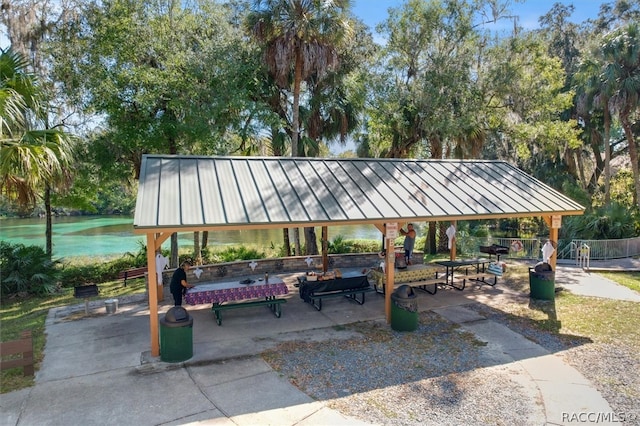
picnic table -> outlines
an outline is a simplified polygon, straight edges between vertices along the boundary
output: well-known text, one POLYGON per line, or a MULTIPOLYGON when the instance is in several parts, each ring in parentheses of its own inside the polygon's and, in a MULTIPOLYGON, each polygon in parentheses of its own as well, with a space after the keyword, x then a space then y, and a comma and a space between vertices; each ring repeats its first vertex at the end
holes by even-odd
POLYGON ((493 262, 491 259, 470 259, 468 260, 455 260, 437 261, 433 263, 446 267, 445 280, 444 284, 461 291, 465 289, 466 281, 472 281, 493 286, 497 284, 497 276, 487 270, 487 265, 493 262), (462 286, 457 286, 455 282, 462 282, 462 286))
MULTIPOLYGON (((419 288, 431 294, 437 293, 437 284, 444 284, 446 280, 444 271, 432 265, 424 264, 408 265, 405 269, 395 269, 394 274, 394 287, 404 284, 419 288), (428 290, 428 286, 432 286, 432 290, 428 290)), ((385 294, 385 287, 386 279, 385 272, 378 270, 371 270, 370 273, 375 282, 374 287, 379 294, 385 294)))
POLYGON ((194 305, 212 303, 212 308, 218 325, 221 325, 221 311, 226 310, 267 305, 278 319, 281 315, 281 304, 287 300, 277 297, 288 293, 288 287, 281 278, 271 276, 268 280, 247 278, 239 280, 199 284, 185 292, 185 300, 186 304, 194 305))
POLYGON ((356 272, 347 272, 338 277, 330 279, 319 279, 316 281, 309 281, 307 276, 298 277, 300 297, 307 303, 311 304, 319 312, 322 308, 322 300, 329 297, 344 296, 361 305, 365 303, 365 293, 375 290, 371 287, 368 280, 367 275, 356 272))

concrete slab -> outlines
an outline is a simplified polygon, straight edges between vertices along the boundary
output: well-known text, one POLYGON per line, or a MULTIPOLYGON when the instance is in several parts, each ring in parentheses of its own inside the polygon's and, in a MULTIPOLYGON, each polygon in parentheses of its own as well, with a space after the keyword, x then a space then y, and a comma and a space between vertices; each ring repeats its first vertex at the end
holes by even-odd
POLYGON ((453 307, 439 308, 433 309, 433 311, 443 317, 452 322, 460 324, 467 323, 484 320, 487 318, 473 311, 460 306, 451 306, 453 307))
POLYGON ((202 393, 189 377, 185 369, 166 370, 159 374, 140 375, 129 369, 121 369, 101 373, 85 375, 38 383, 34 388, 21 415, 19 425, 45 425, 60 426, 73 424, 94 425, 114 424, 127 425, 161 424, 181 419, 185 414, 198 413, 216 408, 202 393))
MULTIPOLYGON (((359 321, 377 321, 386 323, 383 297, 373 293, 367 294, 365 304, 361 306, 342 298, 327 299, 321 312, 302 302, 292 284, 281 318, 276 318, 266 308, 246 309, 224 312, 222 326, 216 325, 209 306, 186 306, 193 318, 194 357, 182 363, 164 363, 150 356, 149 312, 144 301, 130 304, 120 304, 115 314, 107 315, 103 305, 93 303, 89 317, 84 317, 84 305, 50 311, 46 326, 47 339, 44 359, 36 377, 36 385, 29 389, 2 395, 0 423, 10 425, 118 424, 123 425, 247 425, 262 424, 293 425, 362 424, 327 408, 323 402, 314 401, 272 370, 257 354, 284 341, 305 340, 355 339, 360 337, 356 331, 344 329, 343 325, 359 321)), ((611 411, 607 403, 585 378, 559 358, 504 326, 484 319, 475 312, 464 308, 469 303, 491 303, 494 307, 506 301, 521 300, 528 297, 502 288, 473 285, 461 291, 441 287, 435 296, 417 290, 419 311, 433 310, 488 343, 481 353, 493 368, 502 369, 531 396, 533 405, 543 401, 547 424, 562 423, 563 410, 611 411)), ((594 288, 605 297, 615 294, 608 284, 576 272, 559 269, 558 273, 564 287, 575 283, 577 289, 594 288)), ((539 424, 540 412, 537 405, 532 410, 532 424, 539 424)), ((170 308, 170 301, 160 304, 160 316, 170 308)))
POLYGON ((221 407, 224 414, 238 424, 295 424, 320 409, 323 405, 315 401, 297 389, 274 371, 271 371, 201 388, 202 393, 217 407, 221 407))
POLYGON ((300 421, 296 426, 325 426, 329 425, 342 426, 364 426, 370 424, 351 418, 347 417, 336 411, 323 407, 310 416, 300 421))
POLYGON ((629 301, 640 302, 640 294, 628 288, 618 284, 596 273, 585 271, 579 268, 571 267, 558 267, 556 271, 556 285, 563 287, 572 293, 587 296, 629 301))
MULTIPOLYGON (((589 386, 582 385, 557 381, 550 382, 546 381, 535 381, 543 398, 547 420, 547 424, 556 425, 568 425, 575 424, 576 420, 574 416, 590 413, 612 413, 613 411, 610 406, 598 391, 589 386), (578 398, 570 396, 581 395, 578 398)), ((621 424, 618 422, 596 422, 604 424, 621 424)))

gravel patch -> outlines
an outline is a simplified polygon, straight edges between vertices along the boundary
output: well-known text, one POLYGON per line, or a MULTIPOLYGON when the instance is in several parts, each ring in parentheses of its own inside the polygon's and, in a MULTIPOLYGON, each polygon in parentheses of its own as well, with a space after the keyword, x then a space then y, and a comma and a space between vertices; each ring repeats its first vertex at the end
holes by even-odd
MULTIPOLYGON (((458 326, 432 312, 421 312, 417 331, 400 333, 379 322, 364 322, 345 326, 361 337, 347 341, 310 342, 287 342, 264 354, 265 360, 284 377, 309 396, 346 415, 375 425, 540 425, 546 422, 543 404, 538 394, 518 380, 517 363, 496 362, 496 357, 485 344, 458 326)), ((625 413, 629 425, 640 424, 640 411, 637 403, 640 399, 640 355, 637 348, 593 343, 579 336, 561 336, 534 328, 510 315, 482 304, 464 305, 486 318, 504 325, 562 357, 594 384, 616 413, 625 413)))
POLYGON ((540 424, 545 420, 541 402, 513 378, 513 365, 490 365, 493 357, 487 355, 485 343, 479 341, 470 333, 432 312, 424 312, 420 314, 418 330, 411 332, 397 332, 378 322, 365 322, 347 326, 361 333, 362 337, 348 341, 337 341, 313 343, 289 342, 263 355, 265 359, 289 381, 314 399, 325 401, 327 406, 350 416, 372 424, 389 425, 440 425, 481 424, 508 425, 540 424))

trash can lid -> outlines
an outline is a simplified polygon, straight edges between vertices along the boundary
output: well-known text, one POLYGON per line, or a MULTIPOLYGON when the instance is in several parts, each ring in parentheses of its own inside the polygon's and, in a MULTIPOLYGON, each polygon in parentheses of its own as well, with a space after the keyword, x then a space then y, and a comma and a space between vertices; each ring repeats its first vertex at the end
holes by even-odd
POLYGON ((550 264, 543 262, 538 262, 540 263, 536 264, 534 268, 535 272, 545 272, 552 271, 552 268, 550 264))
POLYGON ((169 323, 174 323, 188 321, 190 317, 186 309, 180 306, 175 306, 170 308, 165 315, 165 321, 169 323))
POLYGON ((415 295, 412 287, 408 285, 401 285, 395 290, 394 294, 396 298, 402 299, 406 299, 410 298, 415 297, 415 295))

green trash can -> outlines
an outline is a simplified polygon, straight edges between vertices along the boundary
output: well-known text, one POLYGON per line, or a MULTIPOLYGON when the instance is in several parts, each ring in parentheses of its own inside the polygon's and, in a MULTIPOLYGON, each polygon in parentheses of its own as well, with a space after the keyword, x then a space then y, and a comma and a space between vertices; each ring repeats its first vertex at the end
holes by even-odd
POLYGON ((401 285, 391 295, 391 326, 393 330, 400 331, 413 331, 417 329, 418 323, 418 311, 417 298, 412 287, 407 285, 401 285))
POLYGON ((555 274, 550 265, 543 263, 544 264, 539 264, 534 268, 529 268, 530 297, 534 299, 547 300, 555 300, 555 274))
POLYGON ((193 356, 193 319, 189 314, 186 309, 180 306, 176 306, 169 309, 165 316, 160 319, 160 357, 163 362, 181 362, 187 360, 193 356))

